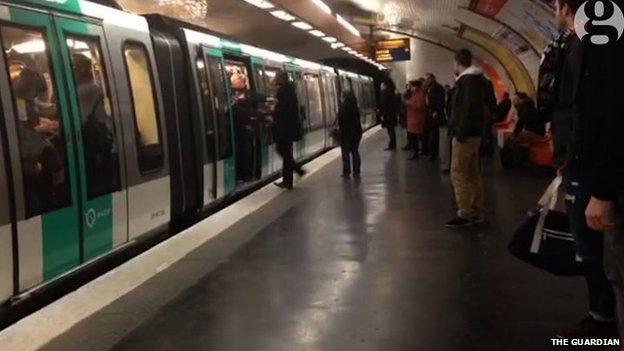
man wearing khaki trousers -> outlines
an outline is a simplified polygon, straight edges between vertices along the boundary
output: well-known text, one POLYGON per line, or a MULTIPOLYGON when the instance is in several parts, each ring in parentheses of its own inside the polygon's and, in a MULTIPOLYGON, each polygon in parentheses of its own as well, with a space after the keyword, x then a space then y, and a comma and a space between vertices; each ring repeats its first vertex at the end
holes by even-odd
POLYGON ((446 227, 457 228, 465 227, 484 222, 485 213, 484 196, 480 165, 480 147, 484 129, 486 108, 495 100, 491 86, 491 82, 485 78, 481 69, 472 65, 472 53, 464 48, 455 55, 455 73, 457 77, 455 93, 453 97, 452 113, 449 123, 453 137, 452 146, 451 179, 454 189, 458 209, 457 217, 446 223, 446 227))

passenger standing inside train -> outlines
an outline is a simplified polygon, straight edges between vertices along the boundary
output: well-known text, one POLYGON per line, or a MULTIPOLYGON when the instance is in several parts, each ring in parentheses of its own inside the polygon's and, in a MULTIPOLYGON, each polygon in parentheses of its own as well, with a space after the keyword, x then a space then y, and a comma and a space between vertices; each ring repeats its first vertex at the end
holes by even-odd
POLYGON ((426 126, 426 135, 425 139, 427 148, 427 153, 432 161, 439 157, 440 139, 440 127, 446 124, 445 105, 445 89, 438 83, 434 74, 428 72, 425 83, 427 91, 427 98, 430 111, 429 120, 426 126))
POLYGON ((396 96, 396 87, 392 79, 388 77, 385 81, 381 83, 380 90, 380 112, 382 116, 382 126, 387 129, 389 139, 389 143, 386 150, 396 150, 396 133, 395 129, 398 121, 399 101, 396 96))
POLYGON ((277 151, 283 159, 283 170, 282 168, 283 180, 279 183, 274 184, 280 187, 289 190, 293 189, 293 172, 297 172, 299 176, 305 175, 306 171, 295 162, 293 155, 293 143, 301 139, 303 136, 302 124, 300 120, 299 109, 299 104, 294 85, 290 80, 288 74, 284 71, 280 71, 276 76, 275 81, 278 88, 276 95, 277 102, 273 113, 274 123, 274 128, 277 151))
POLYGON ((472 65, 472 53, 465 48, 456 53, 455 60, 456 89, 453 99, 452 116, 449 122, 453 137, 452 148, 451 178, 458 208, 457 217, 446 223, 447 227, 456 228, 465 227, 484 222, 485 213, 484 196, 480 165, 480 148, 485 122, 484 110, 491 98, 487 96, 491 89, 488 86, 490 82, 485 78, 481 69, 472 65))
POLYGON ((425 129, 425 122, 427 117, 428 111, 426 91, 423 87, 423 82, 420 80, 410 81, 411 92, 410 97, 405 103, 407 110, 407 120, 408 142, 414 153, 410 160, 415 160, 419 158, 419 145, 422 140, 425 129))
POLYGON ((338 114, 338 124, 340 131, 340 135, 343 170, 342 176, 348 178, 352 173, 354 177, 359 178, 361 173, 361 160, 359 152, 359 146, 362 136, 363 130, 362 130, 360 114, 357 100, 355 94, 351 91, 343 91, 341 95, 341 102, 338 114))
MULTIPOLYGON (((606 276, 603 261, 603 233, 588 227, 585 213, 593 195, 601 199, 609 198, 616 193, 604 190, 611 182, 613 174, 619 176, 615 171, 621 164, 601 165, 596 160, 622 150, 602 150, 595 147, 600 139, 593 124, 613 112, 609 109, 613 103, 604 100, 618 89, 608 83, 614 77, 608 77, 601 73, 606 69, 605 61, 609 61, 604 52, 604 57, 593 56, 595 62, 584 64, 583 57, 594 50, 590 43, 585 50, 584 45, 574 33, 574 21, 576 12, 583 2, 582 0, 557 0, 556 5, 556 13, 555 22, 563 34, 561 62, 554 80, 557 90, 552 117, 557 155, 556 159, 560 161, 560 172, 564 179, 563 184, 566 191, 566 208, 571 230, 575 238, 577 254, 587 267, 585 276, 589 294, 589 314, 577 325, 557 331, 557 336, 565 338, 608 337, 616 336, 614 291, 606 276), (604 170, 596 167, 609 167, 608 174, 601 174, 604 170), (604 90, 610 85, 614 91, 604 90)), ((543 62, 547 63, 551 60, 546 56, 543 62)), ((606 229, 599 226, 593 226, 597 229, 606 229)), ((613 132, 621 134, 621 129, 613 132)))
POLYGON ((510 96, 508 92, 504 92, 502 96, 501 101, 498 103, 494 112, 494 123, 500 123, 505 122, 510 111, 512 106, 512 102, 510 96))

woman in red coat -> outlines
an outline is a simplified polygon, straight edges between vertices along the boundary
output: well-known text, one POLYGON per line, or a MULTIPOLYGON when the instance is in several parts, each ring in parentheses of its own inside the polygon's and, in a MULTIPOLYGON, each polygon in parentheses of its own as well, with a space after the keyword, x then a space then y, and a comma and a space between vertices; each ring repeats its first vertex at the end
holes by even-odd
POLYGON ((419 143, 424 133, 426 119, 428 111, 426 91, 423 88, 423 82, 420 80, 410 81, 411 97, 406 101, 407 115, 407 126, 409 146, 414 150, 414 154, 410 159, 411 161, 419 158, 419 143))

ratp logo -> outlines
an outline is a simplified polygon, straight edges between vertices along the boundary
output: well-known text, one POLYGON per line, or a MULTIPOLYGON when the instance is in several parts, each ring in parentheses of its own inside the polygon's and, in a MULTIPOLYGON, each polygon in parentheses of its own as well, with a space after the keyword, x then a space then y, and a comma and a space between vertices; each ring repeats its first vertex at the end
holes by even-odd
POLYGON ((614 2, 610 0, 589 0, 582 4, 575 16, 575 31, 581 40, 589 34, 590 40, 594 45, 603 45, 619 40, 624 32, 624 15, 621 8, 614 2))

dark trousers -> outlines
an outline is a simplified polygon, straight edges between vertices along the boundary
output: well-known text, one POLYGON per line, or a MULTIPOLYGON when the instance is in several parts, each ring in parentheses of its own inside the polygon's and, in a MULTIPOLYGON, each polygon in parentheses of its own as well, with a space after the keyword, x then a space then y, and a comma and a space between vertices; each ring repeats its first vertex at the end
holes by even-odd
POLYGON ((585 276, 588 288, 590 314, 595 318, 605 320, 613 319, 615 314, 615 300, 613 288, 607 278, 603 262, 604 255, 603 240, 603 233, 591 230, 586 224, 585 211, 591 198, 592 178, 580 170, 576 163, 572 162, 568 167, 564 175, 564 185, 566 192, 566 210, 571 230, 575 238, 577 253, 588 266, 585 276))
POLYGON ((296 170, 301 172, 301 167, 297 165, 294 159, 293 154, 293 142, 289 142, 279 141, 276 146, 276 150, 283 160, 282 175, 284 184, 289 187, 293 187, 293 172, 296 170))
POLYGON ((389 142, 388 147, 390 149, 395 149, 396 147, 396 133, 395 128, 397 127, 393 125, 389 125, 385 127, 387 130, 389 138, 389 142))
POLYGON ((418 156, 420 151, 420 143, 422 139, 421 135, 408 132, 408 147, 414 151, 414 156, 418 156))
POLYGON ((613 207, 614 220, 616 225, 614 230, 605 233, 605 268, 609 279, 613 287, 616 298, 616 302, 618 326, 620 338, 624 338, 624 193, 621 193, 614 202, 613 207))
POLYGON ((341 146, 342 159, 343 165, 343 174, 348 175, 352 173, 359 175, 361 168, 361 160, 359 152, 359 146, 361 138, 362 137, 357 136, 346 139, 343 139, 341 146))
POLYGON ((423 143, 423 149, 424 153, 432 157, 438 157, 439 153, 440 142, 439 131, 439 127, 431 128, 425 133, 423 143))

